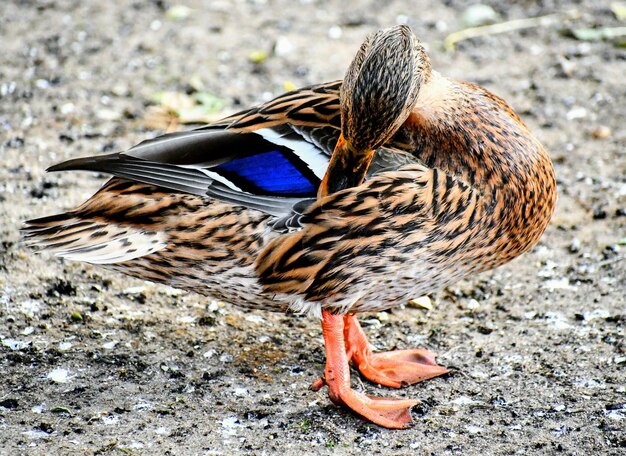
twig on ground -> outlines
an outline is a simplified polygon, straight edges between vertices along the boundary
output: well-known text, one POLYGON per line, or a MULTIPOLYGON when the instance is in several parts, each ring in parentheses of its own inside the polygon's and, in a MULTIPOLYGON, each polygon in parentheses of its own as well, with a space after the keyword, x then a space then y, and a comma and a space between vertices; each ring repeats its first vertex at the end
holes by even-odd
POLYGON ((551 25, 563 18, 562 14, 556 13, 537 17, 512 20, 488 25, 468 28, 449 34, 444 40, 444 47, 446 51, 454 50, 455 44, 464 40, 477 37, 509 32, 522 29, 551 25))

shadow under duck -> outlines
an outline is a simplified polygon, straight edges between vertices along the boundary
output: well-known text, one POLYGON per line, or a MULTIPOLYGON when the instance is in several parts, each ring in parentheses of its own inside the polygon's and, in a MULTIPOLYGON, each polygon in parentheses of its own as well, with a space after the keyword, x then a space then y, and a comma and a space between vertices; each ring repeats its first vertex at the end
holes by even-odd
POLYGON ((556 191, 553 167, 546 151, 511 108, 501 99, 480 86, 443 77, 433 70, 425 50, 407 26, 396 26, 367 37, 342 80, 299 89, 196 130, 168 134, 147 140, 125 152, 74 159, 51 167, 49 171, 84 170, 108 173, 113 176, 99 191, 78 208, 59 215, 28 221, 23 230, 27 242, 61 257, 103 265, 139 278, 163 283, 248 308, 309 313, 321 318, 327 357, 325 375, 312 385, 315 390, 327 385, 331 400, 382 426, 402 429, 411 423, 410 409, 417 400, 373 397, 350 389, 349 361, 365 377, 378 384, 397 388, 445 373, 447 369, 436 364, 432 352, 421 349, 374 353, 355 315, 402 305, 407 299, 432 292, 470 275, 497 267, 530 249, 541 237, 554 211, 556 191))

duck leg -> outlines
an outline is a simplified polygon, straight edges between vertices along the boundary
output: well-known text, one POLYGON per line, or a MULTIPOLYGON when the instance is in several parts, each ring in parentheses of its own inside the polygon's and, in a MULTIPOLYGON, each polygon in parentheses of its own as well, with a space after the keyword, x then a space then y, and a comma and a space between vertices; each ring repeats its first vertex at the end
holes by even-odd
POLYGON ((448 369, 435 363, 435 354, 424 349, 399 350, 379 353, 373 353, 372 347, 358 321, 354 315, 344 315, 344 325, 345 351, 348 358, 364 377, 373 382, 381 385, 396 388, 409 385, 447 373, 448 369))
POLYGON ((353 390, 350 385, 349 359, 346 353, 345 322, 343 315, 336 315, 324 310, 322 314, 322 326, 326 352, 326 359, 325 378, 317 381, 312 385, 313 389, 317 390, 326 385, 329 389, 328 393, 331 401, 338 405, 346 406, 363 417, 374 423, 387 428, 402 429, 407 427, 412 421, 409 409, 419 401, 377 397, 366 395, 353 390))

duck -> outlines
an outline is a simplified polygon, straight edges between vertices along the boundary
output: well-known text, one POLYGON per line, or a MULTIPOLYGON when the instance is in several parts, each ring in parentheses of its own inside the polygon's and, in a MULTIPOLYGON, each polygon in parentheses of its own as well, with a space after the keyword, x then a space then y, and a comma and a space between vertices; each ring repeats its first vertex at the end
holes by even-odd
POLYGON ((28 245, 66 259, 100 265, 139 278, 187 290, 247 309, 308 314, 321 321, 326 357, 324 373, 310 386, 315 391, 327 386, 330 401, 384 428, 403 429, 412 425, 411 409, 418 400, 372 396, 351 388, 350 365, 371 382, 391 388, 404 387, 448 373, 425 347, 376 353, 359 323, 357 315, 400 307, 411 298, 433 293, 457 281, 500 266, 526 252, 538 242, 553 214, 556 201, 555 173, 548 153, 506 101, 477 84, 447 78, 433 69, 426 49, 406 24, 376 31, 364 40, 342 79, 301 88, 196 129, 166 134, 146 140, 123 152, 72 159, 48 168, 50 172, 75 170, 105 173, 112 177, 85 203, 65 213, 26 221, 22 235, 28 245))

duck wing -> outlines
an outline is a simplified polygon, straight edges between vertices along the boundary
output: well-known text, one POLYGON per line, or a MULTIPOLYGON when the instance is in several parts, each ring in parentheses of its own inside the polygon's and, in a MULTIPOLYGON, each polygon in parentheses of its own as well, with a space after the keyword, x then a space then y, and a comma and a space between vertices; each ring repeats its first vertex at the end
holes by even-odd
MULTIPOLYGON (((279 231, 289 231, 301 228, 301 215, 314 200, 340 132, 339 90, 340 80, 290 92, 262 105, 236 114, 209 125, 193 130, 166 134, 142 142, 124 152, 73 159, 53 166, 48 171, 83 170, 101 172, 131 181, 154 185, 160 188, 202 196, 208 196, 229 203, 261 211, 276 217, 274 228, 279 231)), ((372 165, 372 173, 403 164, 410 155, 380 150, 372 165)))

